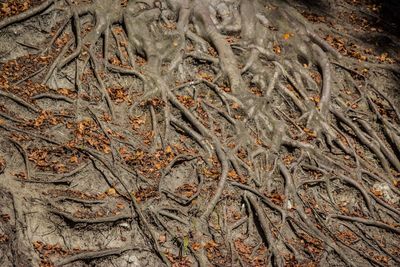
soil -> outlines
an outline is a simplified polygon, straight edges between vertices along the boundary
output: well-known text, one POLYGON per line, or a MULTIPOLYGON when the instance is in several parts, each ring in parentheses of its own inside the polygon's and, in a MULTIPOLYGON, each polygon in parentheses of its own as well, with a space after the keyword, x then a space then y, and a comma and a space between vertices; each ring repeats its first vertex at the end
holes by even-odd
POLYGON ((2 0, 0 4, 0 266, 363 266, 400 266, 400 27, 396 19, 400 7, 396 1, 352 0, 309 1, 247 0, 119 0, 2 0))

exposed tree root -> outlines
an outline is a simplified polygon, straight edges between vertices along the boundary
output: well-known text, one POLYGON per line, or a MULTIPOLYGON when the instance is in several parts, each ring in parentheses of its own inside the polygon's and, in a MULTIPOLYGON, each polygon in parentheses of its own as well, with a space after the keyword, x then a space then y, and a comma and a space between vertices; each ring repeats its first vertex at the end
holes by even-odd
POLYGON ((25 12, 18 15, 14 16, 4 19, 0 22, 0 29, 1 29, 15 23, 17 23, 30 18, 38 14, 46 9, 56 1, 54 0, 47 0, 45 1, 39 5, 25 12))
MULTIPOLYGON (((65 120, 37 117, 37 127, 22 127, 21 121, 0 109, 0 114, 7 122, 0 121, 0 132, 17 135, 11 141, 23 157, 27 179, 17 179, 22 182, 69 186, 79 184, 83 168, 99 173, 108 187, 107 196, 120 197, 132 210, 104 217, 79 218, 61 207, 72 203, 83 206, 107 205, 106 201, 68 196, 60 196, 50 200, 48 211, 72 223, 98 224, 130 219, 139 226, 144 242, 158 258, 158 264, 171 265, 185 261, 202 266, 250 266, 257 258, 261 263, 253 266, 297 266, 310 264, 348 266, 395 266, 398 262, 399 221, 400 115, 397 107, 377 86, 370 84, 369 78, 350 67, 349 61, 330 45, 296 9, 281 1, 203 1, 199 0, 133 1, 95 0, 88 3, 65 2, 65 17, 47 47, 40 53, 47 54, 64 33, 69 34, 41 81, 45 84, 71 84, 77 97, 46 92, 34 95, 30 100, 51 99, 54 105, 45 108, 59 110, 62 104, 74 110, 63 110, 65 120), (78 163, 72 171, 52 175, 34 166, 26 151, 31 144, 29 139, 59 148, 69 155, 62 164, 78 163), (371 240, 378 235, 384 236, 385 242, 371 240), (59 124, 57 132, 50 128, 51 123, 59 124), (49 131, 62 134, 58 136, 46 136, 49 131)), ((130 245, 123 248, 84 252, 56 260, 56 266, 114 255, 138 249, 130 245)), ((0 97, 11 100, 26 113, 38 115, 43 109, 39 100, 36 106, 8 91, 0 90, 0 97)), ((40 6, 0 22, 0 29, 39 14, 56 1, 44 1, 40 6)), ((43 70, 20 81, 17 85, 38 78, 43 70)))
POLYGON ((54 209, 51 209, 50 212, 60 216, 71 222, 76 223, 87 223, 91 224, 100 223, 108 223, 131 218, 131 214, 121 214, 113 216, 104 217, 92 218, 78 218, 73 216, 68 213, 54 209))
POLYGON ((128 247, 118 248, 114 248, 106 249, 98 251, 91 251, 79 253, 71 256, 69 256, 56 262, 55 261, 55 266, 63 266, 70 263, 81 260, 87 261, 88 260, 93 260, 93 259, 105 257, 113 255, 119 255, 125 252, 130 250, 134 250, 145 251, 145 249, 143 249, 132 247, 130 247, 126 246, 128 247))

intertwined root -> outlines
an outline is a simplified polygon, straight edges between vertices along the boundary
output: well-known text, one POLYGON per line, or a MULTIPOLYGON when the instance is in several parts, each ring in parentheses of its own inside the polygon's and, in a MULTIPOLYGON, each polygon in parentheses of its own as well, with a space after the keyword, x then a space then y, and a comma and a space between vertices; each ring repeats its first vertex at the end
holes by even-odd
MULTIPOLYGON (((43 78, 44 85, 70 82, 77 95, 76 99, 48 94, 40 96, 65 101, 73 110, 73 117, 64 119, 78 126, 62 129, 74 137, 69 141, 41 136, 36 129, 22 129, 17 120, 4 113, 5 123, 0 124, 4 132, 24 134, 41 142, 49 142, 84 156, 134 209, 132 213, 152 250, 164 264, 196 262, 199 266, 224 265, 284 266, 316 262, 320 265, 344 265, 348 266, 398 264, 399 219, 400 119, 398 110, 364 75, 350 69, 351 60, 344 58, 314 31, 313 27, 292 7, 279 1, 208 1, 128 1, 96 0, 89 4, 81 5, 68 1, 64 13, 69 20, 55 36, 68 32, 74 35, 60 51, 43 78), (92 26, 87 25, 87 14, 91 14, 92 26), (89 133, 97 138, 97 142, 84 136, 89 133), (133 130, 127 129, 128 120, 133 122, 133 130), (377 234, 385 237, 384 243, 377 239, 377 234), (114 89, 118 84, 125 88, 121 91, 114 89), (115 105, 120 100, 131 105, 115 105), (92 118, 81 122, 84 116, 92 118), (71 30, 65 26, 71 22, 71 30)), ((104 223, 129 218, 131 212, 103 218, 76 218, 63 210, 63 204, 52 202, 50 212, 75 223, 104 223)), ((59 261, 63 264, 77 260, 119 254, 135 248, 130 244, 124 249, 70 256, 59 261)), ((33 114, 39 114, 42 108, 8 92, 0 91, 0 97, 10 99, 33 114)), ((36 176, 37 168, 26 160, 26 171, 29 179, 36 176)), ((45 183, 56 185, 69 179, 80 171, 45 183)), ((26 157, 25 145, 13 139, 14 146, 26 157)), ((38 8, 18 17, 25 19, 42 11, 38 8)), ((19 20, 0 24, 0 28, 19 20)), ((55 1, 46 1, 43 5, 50 5, 55 1)))

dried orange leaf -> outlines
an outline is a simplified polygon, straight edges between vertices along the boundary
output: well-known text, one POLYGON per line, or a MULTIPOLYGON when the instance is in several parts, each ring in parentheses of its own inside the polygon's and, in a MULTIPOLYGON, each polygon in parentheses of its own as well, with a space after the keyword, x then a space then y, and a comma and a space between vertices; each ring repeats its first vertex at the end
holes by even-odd
POLYGON ((116 190, 113 188, 109 188, 106 192, 107 195, 112 196, 116 196, 116 190))

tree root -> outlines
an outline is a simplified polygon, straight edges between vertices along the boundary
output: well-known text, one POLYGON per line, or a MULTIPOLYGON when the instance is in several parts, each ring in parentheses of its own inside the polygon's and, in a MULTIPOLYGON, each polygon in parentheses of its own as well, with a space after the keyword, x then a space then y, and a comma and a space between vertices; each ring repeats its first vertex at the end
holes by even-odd
POLYGON ((120 255, 125 252, 128 251, 133 250, 146 251, 146 250, 141 248, 137 248, 133 246, 125 246, 127 247, 117 248, 113 248, 105 249, 97 251, 92 251, 82 252, 59 260, 54 263, 55 266, 63 266, 73 262, 82 260, 86 261, 109 256, 114 255, 120 255))
MULTIPOLYGON (((64 196, 53 199, 48 211, 69 222, 87 224, 108 223, 135 218, 144 240, 152 247, 151 253, 167 266, 197 262, 199 266, 258 264, 258 258, 266 265, 276 266, 317 264, 322 265, 386 265, 379 255, 390 258, 388 265, 397 264, 394 252, 400 233, 396 225, 399 221, 398 191, 400 166, 400 115, 395 103, 370 81, 368 73, 361 73, 353 69, 355 62, 344 57, 319 35, 332 33, 327 27, 317 31, 296 9, 280 1, 217 1, 206 2, 199 0, 133 1, 95 0, 85 4, 68 0, 62 7, 68 10, 51 40, 41 53, 44 57, 65 33, 72 38, 60 40, 63 46, 44 76, 43 83, 70 84, 75 87, 77 99, 51 93, 39 93, 26 100, 0 89, 0 97, 9 99, 25 112, 40 113, 41 109, 29 102, 47 97, 46 108, 62 117, 66 127, 57 127, 63 138, 44 136, 46 126, 25 128, 24 113, 15 118, 0 106, 0 115, 6 122, 0 121, 1 133, 18 135, 14 144, 23 157, 28 178, 19 180, 26 183, 49 183, 56 188, 60 184, 70 185, 75 175, 87 167, 100 173, 108 186, 114 188, 120 197, 130 201, 132 211, 100 218, 77 218, 61 207, 69 204, 93 206, 104 202, 64 196), (37 140, 91 159, 67 174, 30 173, 26 151, 37 140), (82 139, 91 143, 104 142, 111 147, 106 152, 80 143, 82 139), (64 116, 58 101, 65 101, 75 114, 64 116), (101 134, 102 138, 90 137, 91 127, 101 134), (175 193, 180 185, 188 191, 188 195, 175 193), (92 119, 89 127, 82 117, 89 114, 92 119), (371 238, 378 235, 385 239, 384 244, 371 238), (174 255, 183 249, 191 252, 187 255, 174 255), (86 20, 93 20, 91 28, 87 26, 86 20), (51 205, 55 200, 60 209, 51 205), (368 254, 370 250, 380 255, 368 254)), ((140 250, 130 245, 126 247, 84 252, 57 260, 57 265, 121 254, 129 250, 140 250)), ((39 14, 56 2, 48 1, 26 12, 0 22, 0 29, 39 14)), ((16 83, 21 84, 38 77, 42 69, 16 83)), ((390 68, 368 64, 369 68, 390 68)))
POLYGON ((12 24, 17 23, 30 18, 40 13, 45 10, 56 1, 54 0, 47 0, 37 6, 32 8, 25 12, 15 16, 9 17, 5 19, 3 19, 0 23, 0 29, 4 28, 12 24))
POLYGON ((39 108, 38 108, 34 106, 22 99, 17 96, 14 95, 5 91, 1 90, 0 91, 0 96, 8 98, 18 104, 19 104, 24 107, 33 112, 38 113, 40 112, 39 108))

